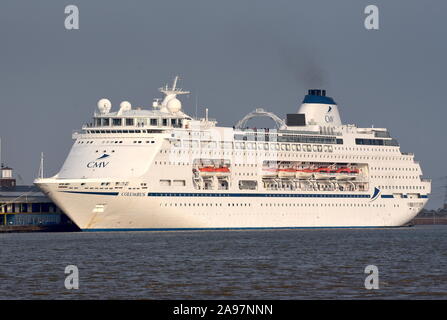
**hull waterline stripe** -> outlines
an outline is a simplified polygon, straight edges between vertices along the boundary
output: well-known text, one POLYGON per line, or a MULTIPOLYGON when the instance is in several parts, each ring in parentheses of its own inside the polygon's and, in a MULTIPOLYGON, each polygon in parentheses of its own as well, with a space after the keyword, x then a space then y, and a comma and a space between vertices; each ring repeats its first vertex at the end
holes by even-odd
POLYGON ((325 226, 317 226, 315 227, 227 227, 205 228, 119 228, 115 229, 111 228, 86 229, 82 229, 83 232, 116 232, 139 231, 214 231, 237 230, 276 230, 309 229, 367 229, 365 228, 371 229, 400 228, 408 226, 325 226))

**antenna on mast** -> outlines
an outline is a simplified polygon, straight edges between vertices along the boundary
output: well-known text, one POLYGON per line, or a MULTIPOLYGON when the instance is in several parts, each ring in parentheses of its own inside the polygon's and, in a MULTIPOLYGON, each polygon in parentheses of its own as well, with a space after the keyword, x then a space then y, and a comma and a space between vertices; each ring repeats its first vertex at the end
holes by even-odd
POLYGON ((159 89, 159 91, 163 93, 167 96, 174 96, 180 94, 189 94, 190 92, 177 87, 178 80, 180 80, 180 78, 177 74, 174 79, 173 84, 171 88, 170 89, 166 83, 165 87, 159 89))
POLYGON ((38 175, 40 179, 43 179, 44 177, 44 155, 42 151, 41 153, 40 166, 38 175))
POLYGON ((175 113, 180 111, 182 106, 180 101, 175 97, 178 95, 182 95, 189 94, 190 92, 177 87, 178 80, 180 79, 178 75, 175 77, 171 88, 169 88, 167 84, 166 86, 158 89, 165 95, 161 104, 157 102, 152 105, 159 108, 160 106, 160 111, 164 112, 168 112, 175 113))
POLYGON ((175 91, 176 89, 177 82, 179 78, 178 74, 177 76, 175 76, 173 83, 172 90, 175 91))
POLYGON ((196 96, 195 107, 195 119, 197 119, 198 102, 198 92, 196 92, 196 96))

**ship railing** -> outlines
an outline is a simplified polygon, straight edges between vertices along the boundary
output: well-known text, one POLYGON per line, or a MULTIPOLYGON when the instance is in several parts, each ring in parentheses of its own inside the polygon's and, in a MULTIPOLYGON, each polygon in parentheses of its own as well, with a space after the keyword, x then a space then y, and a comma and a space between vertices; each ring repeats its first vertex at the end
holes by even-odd
POLYGON ((432 180, 433 179, 423 178, 422 177, 421 182, 431 182, 432 180))
POLYGON ((400 153, 403 155, 415 156, 414 155, 414 153, 404 152, 400 153))

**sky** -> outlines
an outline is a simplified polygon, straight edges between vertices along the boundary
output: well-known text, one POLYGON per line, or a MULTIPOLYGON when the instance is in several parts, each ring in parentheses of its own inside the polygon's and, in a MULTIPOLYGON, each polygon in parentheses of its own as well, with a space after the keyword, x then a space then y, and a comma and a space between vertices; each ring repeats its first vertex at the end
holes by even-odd
POLYGON ((261 107, 282 117, 296 111, 309 88, 323 88, 338 104, 343 122, 365 127, 386 127, 398 141, 403 152, 414 152, 416 160, 420 161, 425 177, 433 179, 433 193, 428 208, 440 207, 444 199, 447 172, 444 123, 447 116, 445 101, 447 65, 447 50, 445 16, 447 9, 447 1, 371 0, 302 0, 298 1, 268 0, 179 0, 123 1, 101 0, 40 1, 2 0, 0 4, 0 136, 2 140, 2 162, 15 169, 19 184, 30 184, 38 174, 40 153, 44 152, 46 177, 57 173, 72 145, 71 134, 91 119, 98 100, 105 97, 111 100, 115 111, 122 100, 128 100, 135 106, 150 107, 153 99, 161 97, 157 89, 178 74, 182 79, 180 86, 191 91, 190 95, 182 98, 184 111, 194 116, 197 101, 199 116, 208 108, 210 117, 218 119, 220 125, 232 126, 248 112, 261 107), (372 4, 379 8, 379 30, 368 30, 364 27, 365 7, 372 4), (66 5, 76 5, 79 10, 79 30, 66 30, 64 23, 67 16, 64 12, 66 5))

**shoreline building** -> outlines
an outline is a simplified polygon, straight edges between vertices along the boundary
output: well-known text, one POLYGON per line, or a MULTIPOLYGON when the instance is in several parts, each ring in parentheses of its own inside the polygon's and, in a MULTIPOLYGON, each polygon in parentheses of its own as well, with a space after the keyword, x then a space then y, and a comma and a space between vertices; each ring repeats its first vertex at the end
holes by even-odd
POLYGON ((0 232, 14 232, 37 231, 78 231, 77 226, 48 198, 35 186, 23 185, 17 185, 16 180, 13 176, 13 169, 9 167, 1 165, 0 174, 0 232))

